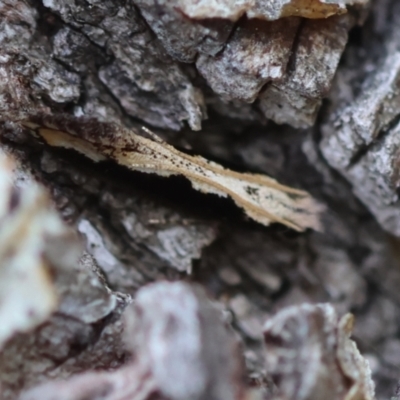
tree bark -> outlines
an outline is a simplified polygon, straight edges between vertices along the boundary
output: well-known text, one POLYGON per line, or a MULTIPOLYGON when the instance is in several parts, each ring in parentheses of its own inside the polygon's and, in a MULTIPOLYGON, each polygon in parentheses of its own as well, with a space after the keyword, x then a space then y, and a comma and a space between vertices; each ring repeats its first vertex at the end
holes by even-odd
POLYGON ((400 8, 395 0, 345 2, 348 8, 313 1, 295 6, 259 1, 240 9, 245 2, 205 2, 205 9, 198 9, 195 2, 136 0, 0 0, 0 132, 3 157, 0 182, 13 182, 0 193, 0 270, 0 351, 0 399, 272 399, 387 399, 395 395, 400 365, 400 297, 399 238, 400 234, 399 171, 399 122, 400 8), (143 124, 180 150, 202 156, 237 171, 267 174, 282 183, 311 193, 326 209, 321 218, 323 231, 297 232, 277 224, 266 227, 248 219, 229 199, 194 191, 184 178, 154 176, 130 170, 110 160, 94 162, 73 149, 53 148, 20 123, 25 114, 61 116, 79 123, 81 116, 91 116, 101 124, 112 122, 138 132, 143 124), (27 229, 11 234, 18 221, 27 229), (356 316, 351 340, 352 323, 348 311, 356 316))

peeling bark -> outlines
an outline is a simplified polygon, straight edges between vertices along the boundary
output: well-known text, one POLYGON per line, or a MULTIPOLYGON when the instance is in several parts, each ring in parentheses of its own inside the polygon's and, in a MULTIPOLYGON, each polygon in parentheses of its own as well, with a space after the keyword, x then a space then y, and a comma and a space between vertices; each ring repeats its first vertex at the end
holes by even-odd
POLYGON ((0 391, 2 399, 162 399, 244 399, 248 400, 327 399, 386 399, 396 395, 400 354, 399 328, 400 294, 398 195, 398 93, 399 8, 395 1, 307 2, 157 2, 142 0, 46 0, 40 1, 0 0, 0 150, 15 163, 18 172, 11 174, 1 163, 0 174, 9 174, 9 182, 0 193, 0 237, 16 225, 11 220, 20 214, 29 228, 39 219, 35 259, 22 238, 12 243, 17 253, 8 253, 7 240, 0 241, 0 325, 4 343, 0 353, 0 391), (264 227, 250 221, 229 200, 197 193, 179 177, 159 178, 129 170, 108 160, 95 164, 72 149, 55 149, 31 134, 18 123, 31 110, 50 119, 64 114, 74 121, 90 118, 124 127, 124 135, 145 125, 181 151, 198 154, 236 171, 266 174, 289 186, 306 191, 328 207, 322 219, 323 232, 297 233, 276 225, 264 227), (24 275, 3 278, 14 257, 23 273, 29 264, 18 260, 27 256, 47 276, 45 293, 54 296, 39 318, 15 325, 5 312, 3 300, 16 295, 11 283, 28 296, 18 296, 22 306, 33 306, 39 293, 24 275), (31 194, 33 181, 44 200, 29 220, 22 206, 35 196, 29 194, 15 206, 15 189, 31 194), (47 219, 41 213, 55 219, 61 232, 46 233, 47 219), (325 11, 335 14, 326 19, 307 19, 325 11), (294 129, 311 127, 307 132, 294 129))

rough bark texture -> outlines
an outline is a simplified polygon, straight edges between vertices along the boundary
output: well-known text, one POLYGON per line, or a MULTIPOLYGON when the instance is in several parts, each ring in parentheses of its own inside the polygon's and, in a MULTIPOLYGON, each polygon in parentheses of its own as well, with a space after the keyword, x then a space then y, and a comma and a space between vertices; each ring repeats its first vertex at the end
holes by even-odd
POLYGON ((1 147, 4 158, 0 165, 0 399, 133 399, 201 400, 252 399, 285 400, 388 399, 395 395, 400 366, 400 205, 399 196, 400 112, 400 7, 395 0, 348 1, 348 13, 336 11, 327 19, 310 19, 309 5, 328 2, 297 2, 307 11, 300 15, 288 6, 280 19, 283 1, 271 2, 275 17, 267 17, 262 2, 200 2, 209 6, 199 9, 194 2, 130 0, 0 0, 0 117, 1 147), (137 129, 144 123, 173 145, 239 170, 265 173, 285 184, 309 191, 327 208, 322 220, 324 232, 297 233, 276 225, 267 228, 250 221, 229 200, 194 192, 186 181, 132 172, 111 162, 94 163, 72 150, 58 150, 44 144, 17 122, 26 110, 50 114, 89 115, 137 129), (14 235, 17 220, 25 227, 35 227, 14 235), (41 198, 31 210, 28 199, 41 198), (356 316, 351 340, 352 320, 348 312, 356 316), (31 188, 35 179, 42 187, 31 188), (52 205, 44 193, 49 191, 52 205))

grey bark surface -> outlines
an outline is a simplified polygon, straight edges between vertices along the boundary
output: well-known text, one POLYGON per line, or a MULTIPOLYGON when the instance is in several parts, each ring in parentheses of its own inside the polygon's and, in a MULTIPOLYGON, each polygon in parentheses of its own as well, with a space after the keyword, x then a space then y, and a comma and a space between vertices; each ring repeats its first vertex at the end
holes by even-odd
MULTIPOLYGON (((0 399, 145 399, 190 400, 210 399, 327 400, 375 398, 369 375, 371 371, 378 400, 395 397, 400 368, 400 280, 399 123, 400 9, 395 0, 377 1, 365 9, 359 1, 345 14, 315 21, 297 16, 273 20, 259 19, 261 11, 237 11, 237 4, 225 14, 191 19, 171 2, 138 0, 0 0, 0 127, 2 152, 16 161, 16 182, 36 180, 50 192, 53 206, 79 240, 66 240, 62 234, 44 235, 39 254, 47 254, 49 277, 59 301, 46 320, 30 322, 30 329, 19 329, 0 343, 0 399), (327 207, 321 232, 296 233, 280 226, 263 227, 246 219, 229 200, 194 192, 184 179, 155 177, 129 171, 110 162, 95 164, 72 150, 58 150, 45 145, 15 122, 14 116, 28 108, 55 114, 88 115, 134 128, 146 125, 173 145, 239 170, 265 173, 288 185, 308 191, 327 207), (347 311, 355 314, 353 341, 348 338, 351 329, 347 311), (80 258, 63 259, 63 244, 80 258)), ((11 265, 9 253, 0 245, 0 265, 11 265)), ((16 195, 9 188, 3 192, 8 205, 16 195)), ((6 220, 0 219, 0 237, 7 230, 6 220)), ((19 202, 8 211, 20 212, 19 202)))

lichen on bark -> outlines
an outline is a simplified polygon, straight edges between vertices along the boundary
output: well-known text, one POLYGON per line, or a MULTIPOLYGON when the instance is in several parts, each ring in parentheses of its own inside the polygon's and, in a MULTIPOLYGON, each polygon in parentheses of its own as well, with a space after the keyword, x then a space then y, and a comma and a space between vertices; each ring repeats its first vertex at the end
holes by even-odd
POLYGON ((73 0, 0 0, 0 148, 19 168, 0 194, 5 216, 0 219, 0 235, 9 232, 19 214, 42 240, 31 254, 22 234, 12 245, 16 252, 10 252, 4 239, 0 244, 0 326, 8 331, 0 355, 0 390, 2 399, 43 399, 132 398, 180 400, 187 399, 385 399, 395 396, 400 355, 399 325, 398 182, 398 25, 400 10, 395 1, 221 1, 73 0), (299 233, 274 225, 266 228, 251 222, 228 200, 197 193, 178 177, 158 178, 125 169, 108 160, 95 164, 72 150, 51 148, 20 125, 21 117, 32 111, 38 115, 67 115, 72 122, 94 117, 101 124, 114 123, 139 133, 143 124, 180 150, 203 156, 236 171, 268 174, 286 185, 307 191, 328 207, 322 219, 324 231, 299 233), (17 295, 17 291, 3 290, 2 283, 17 284, 28 323, 15 326, 4 311, 3 296, 17 295), (30 264, 19 260, 26 256, 47 276, 45 291, 34 290, 27 269, 30 264), (30 220, 23 212, 24 201, 33 200, 32 181, 45 200, 30 220), (30 318, 35 299, 50 292, 53 296, 41 318, 30 318), (18 262, 15 277, 3 278, 14 256, 18 262), (16 203, 15 188, 30 195, 16 203), (61 230, 48 232, 49 217, 61 230), (355 314, 352 334, 349 312, 355 314))

